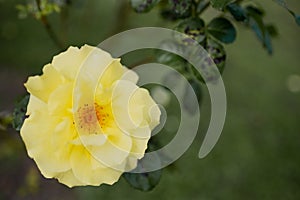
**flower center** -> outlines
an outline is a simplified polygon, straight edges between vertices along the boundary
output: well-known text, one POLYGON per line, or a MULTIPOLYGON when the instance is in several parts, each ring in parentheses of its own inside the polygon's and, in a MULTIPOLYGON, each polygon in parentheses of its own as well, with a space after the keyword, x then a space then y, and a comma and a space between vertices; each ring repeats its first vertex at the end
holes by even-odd
POLYGON ((112 117, 112 113, 110 111, 109 106, 98 105, 96 102, 95 105, 97 119, 99 123, 101 128, 104 129, 109 126, 113 118, 112 117))
POLYGON ((100 105, 96 103, 93 105, 95 106, 86 104, 78 109, 79 125, 80 128, 85 130, 89 132, 90 133, 95 133, 97 129, 96 127, 96 123, 100 123, 99 124, 102 130, 104 130, 111 125, 111 124, 113 120, 113 116, 109 105, 100 105))

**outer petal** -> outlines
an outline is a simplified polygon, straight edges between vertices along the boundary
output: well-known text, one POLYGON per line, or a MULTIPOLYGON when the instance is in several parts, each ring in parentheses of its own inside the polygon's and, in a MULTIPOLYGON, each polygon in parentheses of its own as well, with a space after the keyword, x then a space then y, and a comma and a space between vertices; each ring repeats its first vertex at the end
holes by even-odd
POLYGON ((158 107, 151 97, 148 91, 148 90, 142 88, 138 88, 135 92, 131 99, 130 98, 129 108, 131 111, 131 118, 134 119, 139 119, 141 118, 145 120, 144 122, 140 125, 145 126, 149 125, 151 129, 152 129, 159 124, 160 116, 161 113, 158 107), (142 109, 137 107, 136 105, 143 105, 142 109))
MULTIPOLYGON (((121 130, 129 131, 133 129, 137 128, 143 119, 138 119, 138 121, 134 121, 131 116, 130 113, 133 111, 129 109, 129 104, 130 100, 138 88, 134 83, 127 81, 122 80, 116 82, 113 87, 112 98, 112 112, 115 118, 116 124, 121 130)), ((139 109, 141 105, 136 105, 139 109)))
POLYGON ((68 186, 68 187, 79 186, 85 185, 84 183, 75 177, 72 171, 73 170, 68 170, 68 171, 57 174, 56 177, 60 183, 62 183, 68 186))
POLYGON ((98 168, 94 170, 92 168, 91 161, 91 157, 87 150, 82 147, 74 147, 72 152, 71 159, 71 163, 73 172, 76 178, 88 185, 93 185, 97 186, 103 183, 112 184, 118 180, 122 172, 119 172, 110 168, 98 168))
POLYGON ((147 144, 149 139, 142 139, 136 138, 132 140, 132 145, 131 154, 138 159, 141 159, 144 155, 147 148, 147 144))
POLYGON ((55 68, 58 71, 65 77, 70 80, 74 80, 79 69, 82 64, 88 55, 94 48, 90 46, 86 45, 80 48, 79 50, 77 47, 69 47, 66 52, 61 53, 58 55, 53 57, 52 64, 55 68))
POLYGON ((115 117, 116 123, 121 129, 127 131, 132 134, 134 133, 138 133, 141 135, 134 135, 132 136, 143 138, 148 138, 149 136, 148 131, 149 127, 152 129, 159 124, 160 115, 160 111, 158 107, 152 99, 147 90, 138 87, 130 81, 120 81, 116 82, 113 92, 112 101, 112 105, 113 113, 115 117))
MULTIPOLYGON (((85 45, 79 49, 76 47, 69 47, 68 50, 54 57, 52 61, 53 66, 65 77, 70 80, 75 80, 80 69, 84 65, 88 65, 89 68, 93 68, 93 70, 98 70, 102 68, 104 69, 107 65, 112 61, 109 61, 109 63, 105 62, 108 60, 113 60, 111 56, 106 52, 96 47, 94 47, 87 45, 85 45)), ((92 73, 87 74, 91 76, 93 76, 92 77, 96 75, 92 73)), ((94 78, 98 78, 97 76, 94 78)))
POLYGON ((43 74, 44 75, 38 76, 29 77, 29 78, 26 84, 25 82, 25 88, 26 86, 28 92, 33 95, 45 102, 47 102, 50 94, 61 84, 65 81, 64 80, 62 76, 61 76, 50 63, 43 68, 43 74))
POLYGON ((137 83, 139 78, 137 74, 132 70, 130 70, 125 67, 122 67, 126 70, 124 70, 125 72, 122 77, 121 79, 123 80, 127 80, 132 82, 136 84, 137 83))
POLYGON ((58 119, 49 117, 49 115, 45 112, 39 112, 34 112, 25 120, 21 130, 21 136, 24 142, 28 152, 29 156, 34 159, 38 166, 44 176, 49 178, 55 176, 58 172, 62 172, 70 169, 70 164, 68 159, 68 149, 69 149, 67 145, 59 146, 59 148, 54 148, 52 141, 53 135, 54 130, 55 132, 55 126, 59 123, 58 119))
POLYGON ((47 108, 47 104, 43 101, 36 97, 32 95, 30 95, 29 104, 28 102, 27 108, 26 115, 30 115, 32 113, 36 111, 45 111, 46 113, 47 108))
MULTIPOLYGON (((91 152, 93 156, 103 164, 109 167, 116 166, 122 163, 126 159, 130 152, 132 144, 132 140, 131 140, 130 136, 127 135, 121 132, 120 130, 114 129, 112 134, 108 136, 108 139, 103 145, 99 146, 87 147, 90 152, 91 152)), ((107 132, 112 132, 109 130, 107 130, 107 132)))
POLYGON ((121 59, 116 59, 106 68, 102 76, 101 78, 100 76, 100 82, 102 85, 102 87, 110 87, 113 83, 121 78, 124 73, 126 69, 121 65, 120 60, 121 59))

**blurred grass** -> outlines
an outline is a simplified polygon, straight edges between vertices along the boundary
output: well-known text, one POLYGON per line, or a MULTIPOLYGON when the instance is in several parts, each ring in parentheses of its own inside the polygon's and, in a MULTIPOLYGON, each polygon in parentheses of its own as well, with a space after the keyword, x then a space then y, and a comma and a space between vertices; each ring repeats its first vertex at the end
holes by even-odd
MULTIPOLYGON (((226 46, 228 59, 223 78, 226 87, 228 102, 228 109, 226 123, 221 138, 212 152, 204 159, 200 160, 197 156, 209 117, 210 104, 207 92, 204 97, 201 114, 203 120, 200 132, 190 149, 177 161, 173 167, 165 169, 160 183, 152 192, 144 193, 133 189, 122 179, 113 186, 89 187, 84 187, 72 189, 57 185, 56 181, 46 181, 40 177, 41 183, 37 193, 31 194, 30 199, 57 199, 58 191, 78 199, 170 199, 174 200, 193 199, 300 199, 300 158, 298 154, 300 145, 300 93, 293 93, 288 90, 286 83, 289 76, 293 74, 300 74, 300 41, 299 37, 300 31, 293 19, 286 11, 271 1, 265 1, 260 3, 266 6, 268 22, 275 23, 279 29, 280 36, 274 40, 274 56, 268 56, 251 31, 238 26, 238 38, 234 44, 226 46)), ((42 72, 40 67, 51 61, 52 56, 60 52, 51 41, 40 23, 30 18, 23 20, 19 20, 14 6, 21 1, 2 1, 0 3, 0 45, 0 60, 1 74, 5 72, 5 76, 1 76, 1 95, 0 108, 13 105, 7 96, 15 96, 22 93, 22 84, 28 75, 42 72)), ((70 11, 69 27, 60 27, 58 16, 54 15, 49 18, 59 34, 64 28, 68 38, 67 44, 79 46, 85 43, 96 45, 111 34, 117 24, 122 23, 117 17, 117 1, 83 1, 75 0, 70 11)), ((3 139, 0 144, 1 166, 1 175, 5 180, 10 179, 12 186, 1 184, 1 193, 7 190, 11 190, 12 199, 29 198, 25 196, 19 197, 13 194, 21 183, 13 184, 15 177, 22 183, 26 178, 26 173, 34 164, 27 158, 19 136, 15 133, 1 133, 3 139), (13 139, 17 144, 18 148, 11 148, 15 145, 10 145, 13 139), (20 170, 20 173, 11 173, 20 170)), ((172 28, 173 24, 165 24, 159 19, 157 9, 150 13, 139 15, 134 13, 130 13, 127 28, 161 25, 172 28)), ((297 0, 288 1, 292 9, 300 14, 300 6, 297 0)), ((205 16, 207 20, 216 13, 209 11, 205 16)))

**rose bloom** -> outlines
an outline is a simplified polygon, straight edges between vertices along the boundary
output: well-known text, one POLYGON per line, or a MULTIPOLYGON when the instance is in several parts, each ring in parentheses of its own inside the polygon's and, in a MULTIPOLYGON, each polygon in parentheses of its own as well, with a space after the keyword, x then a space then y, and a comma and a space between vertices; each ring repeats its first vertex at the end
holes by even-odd
POLYGON ((146 89, 140 88, 136 85, 138 78, 137 74, 123 66, 118 59, 114 59, 106 52, 96 47, 85 45, 79 49, 75 47, 71 47, 66 51, 54 57, 51 63, 44 66, 43 75, 30 77, 25 86, 30 95, 30 99, 27 108, 27 117, 21 129, 21 136, 25 144, 29 156, 33 158, 42 174, 47 178, 56 178, 60 182, 70 187, 85 185, 113 184, 118 180, 123 172, 133 170, 137 165, 137 161, 144 156, 148 141, 155 126, 159 125, 160 111, 146 89))

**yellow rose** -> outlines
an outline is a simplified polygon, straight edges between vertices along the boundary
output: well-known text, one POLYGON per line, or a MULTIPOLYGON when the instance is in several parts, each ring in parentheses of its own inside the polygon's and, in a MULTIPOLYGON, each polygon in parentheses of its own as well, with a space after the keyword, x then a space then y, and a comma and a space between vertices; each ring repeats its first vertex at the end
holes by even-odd
POLYGON ((70 187, 74 186, 89 185, 112 184, 116 182, 123 172, 132 170, 136 167, 138 159, 143 158, 152 129, 159 124, 160 111, 146 89, 140 88, 136 85, 138 77, 134 72, 122 66, 119 59, 114 59, 106 52, 96 47, 85 45, 79 49, 75 47, 71 47, 66 51, 54 57, 51 64, 44 65, 43 75, 30 77, 25 85, 27 91, 31 94, 27 109, 28 116, 21 129, 21 136, 25 144, 29 156, 34 159, 42 174, 47 178, 56 178, 60 182, 70 187))

